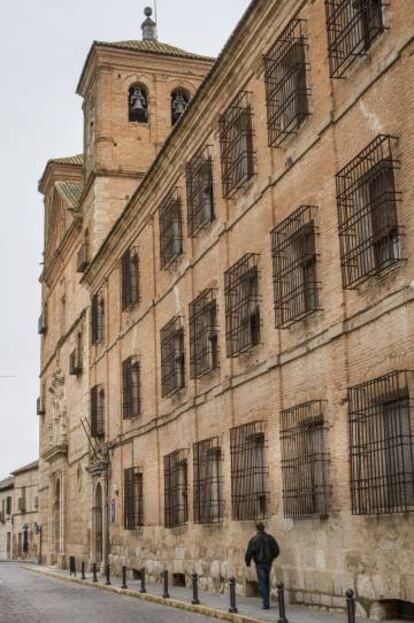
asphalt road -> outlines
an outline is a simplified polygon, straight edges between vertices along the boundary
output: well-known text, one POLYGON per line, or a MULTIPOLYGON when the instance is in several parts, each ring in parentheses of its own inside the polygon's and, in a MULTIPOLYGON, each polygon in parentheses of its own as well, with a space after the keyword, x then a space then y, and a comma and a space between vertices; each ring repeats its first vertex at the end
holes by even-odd
POLYGON ((37 575, 25 569, 18 563, 0 563, 0 623, 198 623, 217 623, 216 619, 154 604, 96 589, 81 586, 37 575))

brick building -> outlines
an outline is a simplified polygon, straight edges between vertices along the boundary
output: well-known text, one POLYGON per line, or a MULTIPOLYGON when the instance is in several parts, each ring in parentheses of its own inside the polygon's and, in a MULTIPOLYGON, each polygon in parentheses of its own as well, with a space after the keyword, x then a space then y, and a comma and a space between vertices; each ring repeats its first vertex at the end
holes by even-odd
POLYGON ((0 559, 6 560, 12 558, 12 523, 13 501, 14 480, 11 476, 0 481, 0 559))
POLYGON ((63 566, 69 553, 88 560, 145 569, 154 578, 167 567, 178 584, 196 570, 204 586, 217 591, 235 574, 240 592, 253 590, 255 577, 243 564, 243 551, 256 519, 264 518, 283 550, 273 571, 273 584, 283 578, 292 601, 340 608, 346 588, 355 588, 361 613, 379 617, 396 608, 402 617, 414 600, 413 567, 414 506, 413 395, 413 226, 414 106, 411 92, 414 74, 414 19, 409 0, 286 0, 253 0, 216 62, 159 43, 150 14, 143 25, 144 41, 93 44, 78 86, 85 112, 84 156, 49 161, 40 184, 46 211, 43 287, 41 401, 41 514, 49 559, 63 566))

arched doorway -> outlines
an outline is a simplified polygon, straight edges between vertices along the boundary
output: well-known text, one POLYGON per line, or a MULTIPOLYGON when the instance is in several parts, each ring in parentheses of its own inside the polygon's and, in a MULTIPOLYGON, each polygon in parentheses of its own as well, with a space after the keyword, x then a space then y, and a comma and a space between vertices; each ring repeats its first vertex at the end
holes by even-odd
POLYGON ((102 490, 101 485, 102 484, 98 483, 95 492, 95 503, 93 511, 94 513, 94 521, 95 543, 95 561, 98 565, 102 562, 103 556, 103 527, 102 504, 102 490))
POLYGON ((61 513, 61 492, 60 481, 61 480, 57 479, 55 484, 54 495, 54 501, 53 505, 54 509, 54 551, 56 559, 57 559, 60 553, 61 547, 60 548, 61 542, 60 517, 61 513))

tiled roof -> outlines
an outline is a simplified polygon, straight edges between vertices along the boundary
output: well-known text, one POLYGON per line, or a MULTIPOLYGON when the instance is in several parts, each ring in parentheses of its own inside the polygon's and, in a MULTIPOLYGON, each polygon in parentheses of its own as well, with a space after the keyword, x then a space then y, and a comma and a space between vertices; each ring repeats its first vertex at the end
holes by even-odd
POLYGON ((76 209, 78 206, 82 193, 84 187, 82 183, 78 182, 56 182, 55 187, 58 192, 64 200, 71 208, 76 209))
POLYGON ((5 479, 0 481, 0 490, 3 490, 11 488, 14 486, 14 479, 13 477, 9 477, 5 479))
POLYGON ((209 61, 213 61, 216 59, 209 57, 189 52, 188 52, 180 48, 160 42, 152 40, 125 40, 127 41, 108 42, 95 41, 95 44, 99 46, 110 47, 124 49, 148 53, 153 53, 157 54, 175 56, 179 57, 209 61))
POLYGON ((12 475, 15 475, 38 468, 39 464, 39 461, 37 460, 35 461, 20 468, 19 468, 12 472, 12 475))
POLYGON ((64 164, 83 165, 84 157, 83 159, 83 154, 79 154, 81 155, 70 156, 72 157, 54 158, 49 160, 48 163, 64 164))

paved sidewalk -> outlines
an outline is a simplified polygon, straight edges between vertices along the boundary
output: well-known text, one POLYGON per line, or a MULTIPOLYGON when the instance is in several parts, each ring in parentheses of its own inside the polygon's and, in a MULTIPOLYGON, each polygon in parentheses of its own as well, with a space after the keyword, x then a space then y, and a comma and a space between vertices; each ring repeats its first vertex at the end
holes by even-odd
MULTIPOLYGON (((191 610, 219 618, 237 622, 245 622, 276 623, 279 619, 277 604, 272 602, 271 609, 267 611, 261 610, 261 600, 257 598, 247 598, 237 596, 237 605, 239 616, 228 616, 229 600, 228 593, 221 594, 199 591, 200 608, 191 605, 192 593, 191 588, 171 586, 169 590, 170 600, 162 600, 162 584, 147 583, 147 597, 174 607, 191 610)), ((345 613, 335 613, 303 607, 287 605, 286 615, 290 623, 346 623, 347 617, 345 613)), ((61 579, 70 580, 69 571, 64 571, 49 567, 39 567, 35 564, 30 570, 54 576, 61 579)), ((128 594, 138 597, 146 597, 139 594, 140 581, 127 579, 128 594)), ((111 577, 111 587, 115 590, 121 590, 121 577, 111 577)), ((106 578, 98 575, 98 584, 93 584, 94 587, 104 588, 106 578)), ((86 573, 86 584, 92 583, 92 574, 86 573)), ((369 623, 371 619, 357 619, 358 623, 369 623)), ((80 581, 80 572, 76 579, 80 581)))

